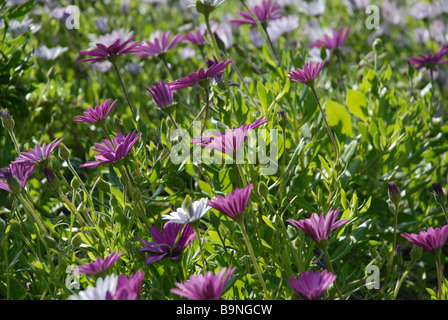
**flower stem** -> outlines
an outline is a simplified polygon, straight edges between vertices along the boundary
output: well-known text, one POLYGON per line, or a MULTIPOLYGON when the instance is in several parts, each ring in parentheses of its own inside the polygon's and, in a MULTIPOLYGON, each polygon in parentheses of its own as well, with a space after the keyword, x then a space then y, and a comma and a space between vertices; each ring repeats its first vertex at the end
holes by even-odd
POLYGON ((200 135, 202 136, 203 132, 205 129, 207 121, 209 108, 209 98, 210 90, 207 83, 206 87, 205 85, 204 87, 205 91, 205 105, 206 103, 205 116, 204 121, 202 126, 200 135))
POLYGON ((284 175, 284 170, 286 154, 286 133, 285 128, 282 128, 283 149, 282 155, 282 159, 281 176, 280 181, 280 203, 281 205, 283 198, 283 193, 284 175))
POLYGON ((203 273, 205 276, 206 272, 206 262, 203 249, 201 237, 199 228, 196 223, 193 227, 198 237, 198 241, 200 249, 202 262, 202 267, 203 273))
POLYGON ((135 113, 134 108, 133 108, 130 100, 126 89, 121 76, 118 68, 115 62, 116 61, 111 61, 112 64, 115 70, 119 80, 121 86, 125 95, 127 102, 134 117, 136 116, 135 113))
POLYGON ((251 256, 254 266, 255 269, 257 273, 263 288, 265 295, 266 299, 269 300, 269 295, 264 281, 261 273, 252 247, 245 227, 243 222, 243 218, 242 220, 237 222, 243 234, 245 242, 251 256))
POLYGON ((332 132, 325 115, 320 102, 317 95, 315 88, 312 86, 311 88, 318 105, 323 118, 326 125, 326 128, 331 140, 333 146, 335 157, 334 163, 336 168, 336 165, 338 161, 338 151, 336 143, 332 132))
MULTIPOLYGON (((333 266, 331 262, 330 256, 328 252, 327 246, 323 246, 320 248, 324 255, 329 269, 332 274, 336 275, 334 271, 333 266)), ((335 288, 341 300, 343 300, 343 297, 337 284, 336 281, 334 282, 335 288)))
POLYGON ((397 224, 398 210, 397 206, 395 206, 394 217, 394 224, 393 239, 392 250, 390 259, 387 271, 385 280, 382 288, 380 292, 380 297, 383 293, 385 288, 385 286, 388 280, 393 262, 395 252, 396 242, 397 224))
POLYGON ((443 266, 441 262, 441 248, 435 250, 434 254, 436 261, 437 274, 438 282, 438 300, 442 300, 442 291, 443 287, 442 282, 442 274, 443 266))

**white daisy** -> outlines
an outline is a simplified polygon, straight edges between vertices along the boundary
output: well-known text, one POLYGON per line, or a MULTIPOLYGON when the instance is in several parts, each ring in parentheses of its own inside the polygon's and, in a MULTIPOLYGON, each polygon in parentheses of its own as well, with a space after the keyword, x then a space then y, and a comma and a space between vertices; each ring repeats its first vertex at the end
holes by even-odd
POLYGON ((211 208, 211 207, 207 205, 207 199, 203 198, 198 201, 196 201, 191 205, 188 206, 187 213, 182 207, 178 208, 175 212, 173 212, 168 215, 163 215, 162 218, 166 220, 170 220, 175 223, 183 224, 187 224, 194 223, 200 220, 211 208))
POLYGON ((99 278, 96 283, 96 287, 90 286, 85 290, 78 293, 78 295, 73 295, 69 296, 68 300, 105 300, 108 292, 112 295, 115 293, 119 277, 114 274, 106 276, 105 278, 99 278))

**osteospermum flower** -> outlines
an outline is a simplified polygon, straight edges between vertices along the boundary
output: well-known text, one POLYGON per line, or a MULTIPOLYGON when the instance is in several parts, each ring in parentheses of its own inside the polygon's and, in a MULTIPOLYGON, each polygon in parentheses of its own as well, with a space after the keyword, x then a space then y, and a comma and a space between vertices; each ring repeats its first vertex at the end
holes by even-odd
POLYGON ((138 271, 134 274, 130 274, 129 278, 123 274, 119 276, 113 274, 97 280, 95 286, 90 286, 85 290, 80 292, 76 295, 69 296, 68 300, 135 300, 139 299, 144 275, 144 271, 138 271))
POLYGON ((290 219, 286 221, 290 223, 301 230, 319 244, 328 240, 330 232, 331 231, 345 224, 350 221, 347 219, 343 219, 336 222, 337 217, 339 213, 339 208, 335 210, 331 209, 326 215, 322 212, 320 216, 315 213, 313 213, 309 219, 296 220, 290 219))
POLYGON ((234 60, 231 59, 226 61, 222 61, 212 66, 205 71, 202 67, 197 73, 195 72, 191 73, 188 77, 181 78, 169 83, 171 90, 176 90, 191 86, 198 84, 202 85, 206 83, 211 79, 221 76, 224 72, 225 68, 234 60))
POLYGON ((182 207, 178 208, 175 212, 173 212, 168 215, 163 215, 162 218, 166 220, 169 220, 175 223, 186 224, 193 224, 199 221, 211 208, 211 207, 207 205, 207 199, 204 198, 199 200, 188 206, 187 211, 182 207))
POLYGON ((151 227, 150 232, 154 240, 150 242, 140 238, 138 238, 141 242, 145 244, 145 247, 138 249, 138 251, 152 253, 146 260, 146 264, 150 264, 156 261, 158 261, 164 258, 170 258, 171 260, 175 260, 179 258, 184 250, 196 237, 193 227, 189 225, 183 225, 169 221, 165 223, 163 228, 164 234, 155 227, 151 227))
POLYGON ((438 66, 448 63, 448 59, 446 60, 442 60, 444 55, 448 52, 447 48, 443 46, 441 46, 438 52, 434 54, 431 53, 427 55, 423 54, 420 55, 420 57, 412 57, 407 59, 413 66, 416 70, 421 70, 419 69, 425 68, 429 70, 437 71, 438 70, 438 66))
POLYGON ((332 34, 331 36, 327 35, 325 35, 323 40, 318 40, 310 43, 311 48, 312 47, 316 47, 321 48, 319 47, 325 46, 326 49, 330 50, 334 50, 338 49, 343 46, 350 32, 350 27, 347 27, 344 34, 344 27, 341 27, 339 30, 335 29, 332 30, 332 34))
POLYGON ((177 282, 174 284, 178 287, 169 290, 174 294, 193 300, 219 300, 228 281, 235 271, 236 267, 229 267, 228 272, 226 268, 221 269, 216 275, 209 271, 204 275, 191 275, 188 281, 181 283, 177 282))
POLYGON ((94 262, 88 263, 78 267, 78 269, 79 273, 89 275, 94 275, 102 273, 107 270, 111 268, 115 263, 122 255, 124 253, 118 252, 112 252, 111 254, 107 256, 104 260, 100 257, 97 258, 94 262))
POLYGON ((304 83, 308 85, 312 85, 313 81, 317 78, 322 69, 325 64, 325 61, 315 63, 311 61, 308 65, 306 64, 304 65, 302 69, 298 68, 294 71, 288 72, 288 77, 293 81, 304 83))
POLYGON ((135 37, 135 35, 131 35, 123 29, 118 30, 120 31, 113 31, 112 33, 104 35, 96 39, 96 48, 90 50, 86 50, 80 51, 80 54, 93 57, 91 58, 83 59, 76 62, 85 62, 89 61, 93 63, 99 62, 105 60, 110 60, 117 56, 129 53, 135 52, 136 47, 140 45, 140 42, 136 42, 132 43, 131 42, 135 37), (125 34, 128 38, 122 38, 125 34))
POLYGON ((197 31, 189 31, 187 34, 183 35, 182 41, 186 43, 189 43, 197 45, 203 45, 207 44, 207 42, 205 38, 205 34, 204 31, 200 30, 195 30, 197 31))
POLYGON ((117 132, 117 136, 112 139, 112 143, 109 139, 104 139, 102 144, 96 142, 96 148, 91 148, 98 153, 94 157, 99 160, 95 161, 89 162, 80 165, 80 168, 85 167, 89 167, 107 164, 115 164, 121 160, 130 152, 132 148, 142 135, 135 130, 127 135, 123 135, 120 131, 117 132))
POLYGON ((21 189, 25 188, 26 184, 29 179, 35 168, 35 164, 31 164, 26 162, 22 163, 16 163, 12 162, 8 167, 0 170, 0 188, 10 193, 16 193, 21 191, 21 189))
POLYGON ((252 190, 253 185, 249 184, 243 189, 236 188, 229 194, 224 197, 219 195, 214 199, 208 200, 208 205, 217 210, 225 214, 231 218, 235 220, 242 216, 249 201, 252 190))
POLYGON ((86 123, 97 124, 101 125, 108 116, 111 111, 114 107, 117 102, 117 100, 111 103, 111 99, 108 99, 99 105, 97 105, 93 108, 89 108, 88 110, 83 113, 83 116, 75 116, 75 121, 85 122, 86 123))
MULTIPOLYGON (((281 14, 285 11, 274 1, 270 0, 263 0, 260 5, 256 5, 255 7, 251 8, 251 10, 257 18, 262 24, 266 23, 270 20, 280 19, 281 14)), ((234 19, 230 20, 238 26, 242 25, 247 24, 251 25, 251 29, 256 27, 256 22, 252 16, 250 12, 238 12, 235 14, 240 15, 241 19, 234 19)))
POLYGON ((38 164, 43 167, 47 167, 49 157, 55 149, 63 139, 55 139, 49 144, 44 143, 42 146, 36 145, 35 148, 30 148, 28 152, 21 152, 19 157, 13 162, 17 163, 21 163, 38 164))
POLYGON ((336 275, 332 274, 331 272, 327 272, 327 270, 319 271, 315 271, 311 270, 307 272, 301 272, 300 276, 298 280, 292 276, 290 276, 290 280, 292 280, 288 284, 297 294, 306 299, 311 300, 320 299, 326 291, 329 286, 335 281, 336 275))
POLYGON ((171 35, 171 31, 165 32, 158 31, 152 35, 150 40, 146 40, 139 45, 134 52, 134 54, 140 57, 156 56, 167 52, 176 46, 180 42, 184 39, 182 34, 177 34, 170 40, 171 35))
POLYGON ((147 90, 150 94, 156 103, 160 108, 164 109, 172 105, 173 101, 174 91, 166 84, 161 80, 153 85, 149 88, 147 88, 147 90))
POLYGON ((226 154, 231 155, 242 148, 250 130, 258 127, 268 122, 268 120, 263 120, 264 116, 263 116, 252 123, 240 126, 234 129, 229 129, 224 132, 220 132, 218 131, 214 132, 215 137, 199 137, 192 140, 192 143, 198 143, 207 148, 216 150, 226 154))
POLYGON ((413 234, 403 233, 401 234, 404 238, 421 247, 427 251, 433 251, 438 249, 444 246, 448 237, 448 225, 444 225, 443 227, 438 227, 434 228, 430 227, 425 231, 422 231, 418 234, 413 234))

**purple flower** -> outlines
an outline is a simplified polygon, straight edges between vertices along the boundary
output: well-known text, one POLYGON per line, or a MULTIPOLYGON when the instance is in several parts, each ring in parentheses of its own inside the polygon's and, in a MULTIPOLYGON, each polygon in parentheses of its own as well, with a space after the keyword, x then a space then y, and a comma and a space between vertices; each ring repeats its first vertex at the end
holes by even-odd
POLYGON ((75 121, 79 121, 82 122, 96 124, 94 123, 99 123, 99 125, 103 125, 102 124, 116 104, 117 100, 115 100, 111 105, 111 99, 107 99, 107 100, 99 105, 97 105, 93 108, 90 108, 82 114, 85 114, 82 116, 75 116, 75 121))
POLYGON ((25 188, 26 184, 29 179, 35 168, 35 164, 31 164, 26 162, 18 163, 12 162, 8 167, 0 170, 0 188, 10 193, 21 192, 15 188, 20 189, 25 188), (16 188, 19 187, 15 185, 14 180, 19 182, 20 188, 16 188))
POLYGON ((120 30, 103 36, 97 39, 96 48, 90 50, 86 50, 80 51, 80 54, 93 57, 77 61, 78 63, 81 62, 91 61, 91 63, 99 62, 107 59, 108 60, 117 56, 129 53, 135 52, 136 47, 140 45, 140 42, 130 43, 135 37, 135 35, 131 35, 127 40, 121 39, 124 31, 120 32, 120 30))
POLYGON ((170 87, 171 86, 167 85, 161 80, 153 85, 149 88, 147 88, 147 90, 150 94, 156 103, 160 108, 164 109, 172 105, 174 92, 170 87))
POLYGON ((319 271, 315 271, 311 270, 307 272, 301 272, 300 276, 298 280, 292 276, 290 276, 290 280, 292 280, 288 284, 297 294, 306 299, 311 300, 320 299, 323 295, 327 289, 336 279, 336 275, 332 274, 331 272, 327 272, 327 270, 319 271))
POLYGON ((108 291, 106 295, 106 300, 138 300, 140 296, 141 290, 142 285, 145 274, 144 272, 139 270, 134 274, 132 274, 128 277, 122 273, 118 279, 116 289, 113 295, 108 291))
POLYGON ((440 228, 438 227, 434 228, 430 227, 426 231, 422 231, 418 234, 414 234, 402 233, 401 235, 406 239, 428 251, 432 251, 436 250, 444 245, 448 237, 448 225, 444 225, 444 226, 440 228))
POLYGON ((94 275, 102 273, 107 270, 111 268, 114 263, 121 257, 123 253, 119 252, 112 252, 111 254, 107 256, 104 260, 100 257, 97 258, 94 262, 88 263, 78 267, 78 271, 82 274, 90 275, 94 275))
POLYGON ((85 167, 89 167, 101 165, 106 164, 113 164, 121 160, 130 152, 132 148, 141 136, 135 129, 134 131, 124 136, 120 131, 117 132, 117 136, 112 139, 112 143, 109 139, 104 139, 102 144, 96 143, 96 148, 91 148, 98 153, 94 157, 99 160, 96 161, 88 162, 84 164, 80 165, 80 168, 85 167))
POLYGON ((191 300, 219 300, 227 283, 237 267, 233 267, 235 268, 230 268, 225 276, 224 275, 227 269, 225 268, 221 269, 216 275, 209 271, 204 275, 191 275, 188 281, 182 283, 177 282, 174 284, 178 287, 171 289, 171 293, 182 296, 191 300))
POLYGON ((217 210, 225 214, 234 220, 239 218, 244 212, 250 198, 251 193, 253 185, 249 183, 244 189, 235 188, 231 193, 226 195, 225 198, 219 195, 214 199, 208 200, 208 205, 217 210))
POLYGON ((36 145, 35 148, 30 148, 28 152, 21 152, 20 156, 13 162, 17 163, 21 163, 38 164, 44 167, 47 167, 48 159, 54 150, 59 144, 63 139, 55 139, 47 146, 45 142, 42 146, 36 145))
POLYGON ((427 55, 421 54, 420 57, 412 57, 407 59, 413 66, 416 70, 419 70, 424 67, 430 70, 436 71, 438 70, 438 66, 448 63, 448 59, 446 60, 442 60, 443 56, 448 52, 448 49, 443 46, 441 46, 441 47, 437 53, 433 54, 431 53, 427 55))
POLYGON ((288 77, 292 80, 298 82, 304 83, 308 85, 312 84, 312 83, 318 76, 322 69, 325 64, 325 61, 321 62, 319 62, 315 64, 311 61, 308 65, 305 64, 302 69, 298 68, 294 71, 288 72, 288 77))
MULTIPOLYGON (((207 63, 208 68, 210 68, 218 64, 219 63, 218 59, 214 56, 213 55, 213 60, 207 58, 206 64, 207 63)), ((224 76, 220 75, 214 78, 217 82, 221 82, 224 76)), ((228 81, 228 85, 231 86, 238 86, 239 88, 239 85, 235 83, 232 83, 229 79, 228 81)), ((231 73, 229 71, 229 77, 231 73)))
POLYGON ((164 234, 155 227, 151 227, 150 232, 154 241, 150 242, 139 238, 140 241, 145 244, 145 247, 137 250, 139 251, 153 253, 145 260, 146 264, 150 264, 156 261, 158 261, 164 258, 170 258, 171 260, 175 260, 179 258, 184 250, 196 237, 193 227, 189 225, 183 225, 169 221, 164 224, 163 228, 164 234))
POLYGON ((160 54, 164 54, 176 46, 183 38, 183 34, 177 34, 170 42, 171 31, 166 32, 162 32, 158 31, 158 32, 152 35, 152 39, 145 41, 138 46, 135 51, 134 54, 140 57, 156 56, 160 54))
POLYGON ((301 230, 315 241, 318 243, 327 241, 329 237, 330 231, 331 231, 343 225, 350 221, 347 219, 343 219, 336 222, 336 219, 339 213, 339 208, 335 210, 330 209, 326 216, 323 212, 319 217, 316 213, 313 213, 309 219, 296 220, 290 219, 286 221, 290 223, 301 230))
POLYGON ((249 131, 268 122, 268 120, 263 120, 264 116, 251 123, 246 125, 243 125, 234 129, 229 129, 224 132, 214 131, 215 137, 199 137, 192 140, 192 143, 198 143, 207 148, 216 150, 226 154, 231 155, 242 148, 247 137, 249 131))
MULTIPOLYGON (((267 21, 272 20, 279 19, 281 15, 284 11, 275 1, 269 0, 263 0, 261 4, 257 5, 253 8, 250 9, 261 23, 267 23, 267 21)), ((250 12, 237 12, 236 14, 243 18, 241 19, 234 19, 230 20, 238 26, 245 24, 250 24, 252 29, 256 27, 256 22, 252 16, 250 12)))
POLYGON ((319 47, 325 46, 325 48, 331 50, 335 50, 343 46, 348 36, 350 31, 350 27, 347 27, 347 28, 344 34, 344 27, 341 27, 339 30, 335 29, 332 30, 332 36, 326 35, 324 36, 324 40, 318 40, 311 43, 310 44, 311 47, 316 47, 321 48, 319 47))
POLYGON ((203 45, 207 44, 207 40, 206 42, 204 31, 200 30, 195 30, 197 31, 190 31, 185 35, 183 35, 183 42, 187 43, 191 43, 197 45, 203 45))
POLYGON ((197 73, 195 72, 191 73, 188 77, 181 78, 172 82, 168 84, 172 90, 176 90, 195 85, 196 83, 202 84, 209 81, 211 78, 215 78, 221 76, 224 72, 225 68, 234 60, 231 59, 229 60, 220 62, 207 69, 207 72, 202 67, 197 73))

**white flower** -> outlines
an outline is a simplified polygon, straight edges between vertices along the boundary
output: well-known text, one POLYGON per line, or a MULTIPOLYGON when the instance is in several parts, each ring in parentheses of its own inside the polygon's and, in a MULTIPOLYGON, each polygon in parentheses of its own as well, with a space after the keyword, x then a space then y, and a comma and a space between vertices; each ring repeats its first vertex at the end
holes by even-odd
POLYGON ((41 45, 43 46, 37 47, 35 52, 38 57, 44 60, 53 60, 65 52, 68 51, 68 47, 65 47, 57 46, 53 48, 49 48, 45 45, 41 45))
POLYGON ((207 205, 207 199, 203 198, 202 200, 196 201, 191 205, 188 206, 188 213, 181 207, 176 210, 178 211, 173 212, 168 215, 163 215, 162 218, 166 220, 170 220, 175 223, 188 224, 196 222, 200 220, 211 208, 211 207, 207 205))
POLYGON ((106 276, 105 278, 99 278, 96 283, 96 287, 90 286, 85 290, 78 293, 78 295, 73 295, 69 296, 68 300, 105 300, 108 292, 113 296, 116 290, 117 285, 119 277, 114 274, 106 276))

